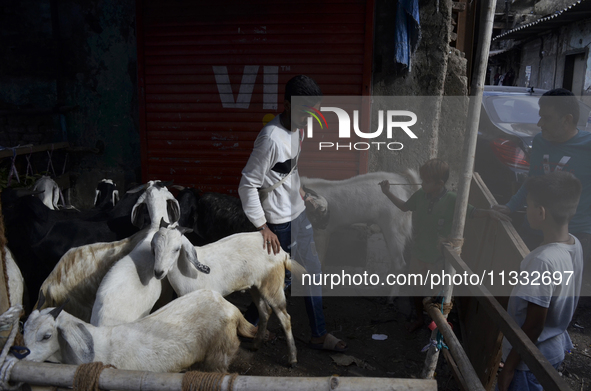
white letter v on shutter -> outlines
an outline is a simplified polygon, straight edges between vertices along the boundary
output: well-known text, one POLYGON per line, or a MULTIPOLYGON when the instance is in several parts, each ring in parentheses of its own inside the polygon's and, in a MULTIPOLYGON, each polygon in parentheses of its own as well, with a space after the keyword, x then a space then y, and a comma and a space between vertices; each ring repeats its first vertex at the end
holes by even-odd
POLYGON ((251 100, 252 94, 258 71, 259 66, 247 65, 244 69, 243 75, 238 95, 235 103, 227 68, 226 66, 212 66, 213 70, 223 108, 233 108, 248 109, 251 100))

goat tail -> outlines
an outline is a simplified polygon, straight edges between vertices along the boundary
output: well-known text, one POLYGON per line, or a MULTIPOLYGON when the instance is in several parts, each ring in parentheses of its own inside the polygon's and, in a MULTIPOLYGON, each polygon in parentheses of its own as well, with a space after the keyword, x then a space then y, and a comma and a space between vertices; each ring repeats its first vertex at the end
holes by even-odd
POLYGON ((243 337, 250 338, 255 338, 257 331, 257 327, 256 327, 246 320, 242 314, 238 311, 239 312, 238 317, 238 324, 237 331, 238 335, 243 337))
POLYGON ((300 264, 296 261, 290 258, 290 256, 286 254, 285 264, 285 268, 290 271, 294 275, 299 278, 302 278, 302 275, 307 273, 307 270, 300 264))

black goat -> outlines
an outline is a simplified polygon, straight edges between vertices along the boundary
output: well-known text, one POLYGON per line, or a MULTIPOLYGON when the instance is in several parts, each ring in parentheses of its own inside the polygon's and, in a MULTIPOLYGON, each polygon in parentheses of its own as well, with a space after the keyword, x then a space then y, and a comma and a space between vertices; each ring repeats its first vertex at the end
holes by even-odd
POLYGON ((176 186, 176 188, 181 190, 177 198, 181 208, 181 217, 179 221, 180 226, 192 228, 196 234, 192 236, 186 235, 193 244, 200 246, 214 242, 236 233, 257 231, 255 226, 249 221, 244 212, 241 203, 239 199, 229 195, 217 193, 205 193, 201 195, 195 189, 176 186))
POLYGON ((95 196, 94 205, 93 209, 105 210, 109 210, 113 208, 119 200, 119 193, 116 188, 116 184, 110 179, 103 179, 98 184, 95 192, 95 196))
POLYGON ((16 261, 22 272, 30 297, 35 298, 43 282, 60 259, 70 248, 97 242, 110 242, 122 239, 131 235, 140 229, 131 224, 131 211, 142 192, 127 194, 112 210, 95 212, 90 216, 85 212, 52 210, 46 207, 38 197, 31 196, 31 192, 16 191, 11 189, 5 189, 2 193, 2 208, 4 216, 6 237, 8 242, 8 246, 13 253, 16 261))

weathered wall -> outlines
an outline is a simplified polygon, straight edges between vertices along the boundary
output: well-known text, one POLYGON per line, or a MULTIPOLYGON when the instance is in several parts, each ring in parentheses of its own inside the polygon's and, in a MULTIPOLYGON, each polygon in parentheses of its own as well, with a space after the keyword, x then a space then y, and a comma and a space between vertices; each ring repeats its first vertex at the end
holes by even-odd
MULTIPOLYGON (((70 153, 68 166, 74 183, 73 204, 84 207, 92 203, 96 182, 106 176, 111 177, 123 188, 129 182, 139 181, 140 154, 137 110, 135 4, 133 0, 63 0, 22 1, 8 0, 0 9, 0 52, 4 61, 0 65, 0 108, 52 108, 56 106, 77 106, 76 110, 64 114, 68 141, 79 147, 94 148, 98 142, 104 144, 103 152, 99 155, 86 152, 70 153)), ((9 142, 14 145, 27 141, 38 143, 49 141, 59 141, 63 138, 58 115, 37 118, 0 119, 0 142, 9 142)))
MULTIPOLYGON (((420 2, 420 18, 422 37, 420 44, 413 58, 412 72, 401 70, 399 65, 394 62, 394 23, 396 12, 396 2, 381 0, 376 3, 376 20, 374 54, 373 94, 379 96, 425 96, 432 97, 441 96, 449 87, 449 95, 465 94, 466 89, 465 85, 466 63, 457 52, 449 47, 449 39, 451 31, 451 0, 440 1, 438 11, 436 2, 420 2)), ((369 159, 370 171, 384 171, 399 172, 409 168, 417 168, 428 159, 438 156, 447 160, 453 169, 449 184, 453 188, 457 182, 457 173, 461 164, 461 150, 463 142, 463 125, 457 123, 452 126, 439 125, 439 117, 441 100, 431 98, 430 103, 417 112, 418 122, 412 128, 419 138, 414 140, 407 138, 396 140, 404 143, 404 150, 397 152, 385 150, 371 152, 369 159)), ((374 105, 373 111, 393 109, 374 105)), ((378 141, 388 141, 384 133, 378 141)), ((372 124, 376 124, 376 119, 372 118, 372 124)))
MULTIPOLYGON (((532 68, 531 84, 539 88, 548 89, 563 87, 565 65, 565 56, 583 52, 586 60, 586 71, 582 94, 585 101, 591 103, 591 60, 588 55, 588 48, 591 43, 591 20, 586 20, 568 25, 523 44, 521 52, 521 64, 517 82, 518 87, 525 85, 525 67, 530 64, 532 68)), ((580 94, 576 90, 574 94, 580 94)))

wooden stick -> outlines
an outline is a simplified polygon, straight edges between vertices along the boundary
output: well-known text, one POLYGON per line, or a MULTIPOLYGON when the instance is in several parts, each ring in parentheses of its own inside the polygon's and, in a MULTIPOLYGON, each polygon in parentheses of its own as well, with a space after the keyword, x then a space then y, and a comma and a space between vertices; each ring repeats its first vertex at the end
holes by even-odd
MULTIPOLYGON (((470 284, 468 286, 472 293, 484 308, 489 316, 499 327, 514 349, 517 350, 522 360, 529 368, 543 388, 548 391, 563 391, 571 389, 563 378, 561 378, 556 370, 516 323, 503 308, 486 287, 470 284)), ((467 272, 469 276, 473 272, 455 251, 447 245, 443 245, 445 259, 455 267, 460 273, 467 272)))
MULTIPOLYGON (((411 183, 389 183, 389 185, 413 185, 420 186, 423 184, 411 183)), ((378 185, 380 185, 379 182, 378 185)))
MULTIPOLYGON (((15 147, 15 152, 17 156, 20 155, 38 152, 48 151, 67 148, 69 147, 69 142, 59 142, 59 143, 36 145, 37 146, 32 145, 17 147, 15 147)), ((0 151, 0 158, 9 157, 13 157, 13 152, 12 148, 11 148, 0 151)))
MULTIPOLYGON (((252 376, 238 376, 234 382, 233 390, 228 390, 229 375, 222 380, 221 391, 268 391, 282 389, 293 391, 323 390, 330 391, 337 389, 341 391, 367 390, 378 391, 384 390, 401 391, 437 391, 437 384, 435 380, 381 378, 339 377, 274 377, 252 376)), ((115 389, 125 391, 181 391, 183 374, 175 373, 152 373, 154 372, 105 369, 101 374, 98 386, 102 389, 115 389)), ((71 387, 77 366, 72 365, 40 363, 21 361, 14 365, 9 379, 13 382, 25 382, 31 385, 52 385, 60 387, 71 387)))
MULTIPOLYGON (((447 320, 441 312, 435 307, 432 306, 428 308, 428 315, 435 321, 437 328, 442 334, 457 365, 463 378, 468 390, 484 391, 484 388, 470 361, 457 338, 447 322, 447 320)), ((427 298, 422 302, 425 305, 431 302, 431 298, 427 298)))

